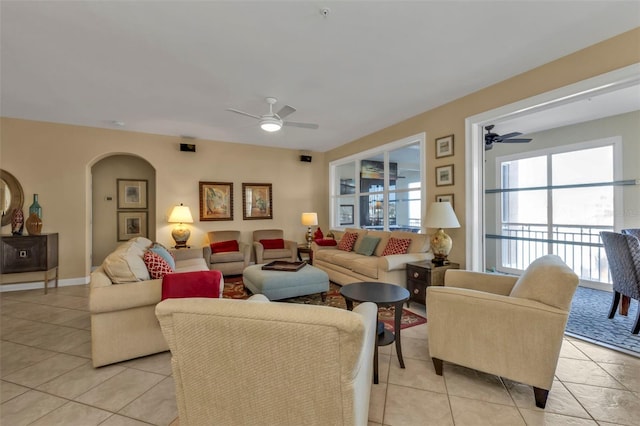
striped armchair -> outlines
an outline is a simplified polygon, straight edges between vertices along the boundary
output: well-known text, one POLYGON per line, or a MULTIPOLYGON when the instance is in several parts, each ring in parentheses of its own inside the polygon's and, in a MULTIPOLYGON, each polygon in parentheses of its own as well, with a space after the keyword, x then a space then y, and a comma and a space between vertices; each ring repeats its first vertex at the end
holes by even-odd
MULTIPOLYGON (((624 233, 608 232, 604 231, 600 233, 608 260, 611 276, 612 276, 614 293, 611 307, 608 318, 613 318, 619 303, 621 295, 633 299, 640 301, 640 240, 634 236, 624 233)), ((638 316, 632 331, 633 334, 638 334, 640 330, 640 309, 638 309, 638 316)))

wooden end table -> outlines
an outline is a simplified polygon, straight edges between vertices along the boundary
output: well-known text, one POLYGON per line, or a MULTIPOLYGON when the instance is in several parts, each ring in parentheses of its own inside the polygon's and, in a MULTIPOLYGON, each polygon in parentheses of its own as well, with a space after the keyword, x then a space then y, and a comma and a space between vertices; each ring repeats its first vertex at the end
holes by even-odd
MULTIPOLYGON (((407 263, 406 270, 407 289, 410 291, 410 300, 421 304, 425 304, 426 296, 426 287, 434 285, 444 286, 444 275, 447 269, 459 269, 460 265, 456 263, 449 263, 442 266, 436 266, 430 261, 417 262, 407 263)), ((407 301, 407 307, 409 307, 410 301, 407 301)))
POLYGON ((360 282, 343 286, 340 290, 341 295, 345 298, 348 310, 353 310, 353 302, 373 302, 379 307, 393 306, 395 311, 394 320, 394 333, 385 329, 383 334, 377 336, 375 340, 374 361, 374 384, 378 384, 378 347, 388 345, 395 341, 398 360, 401 368, 405 368, 402 355, 401 342, 401 322, 403 303, 409 300, 409 292, 405 289, 399 286, 387 283, 373 282, 360 282))
POLYGON ((307 254, 308 256, 308 262, 311 266, 313 263, 313 250, 309 247, 305 246, 307 245, 305 244, 298 246, 298 257, 299 261, 302 261, 301 253, 307 254))

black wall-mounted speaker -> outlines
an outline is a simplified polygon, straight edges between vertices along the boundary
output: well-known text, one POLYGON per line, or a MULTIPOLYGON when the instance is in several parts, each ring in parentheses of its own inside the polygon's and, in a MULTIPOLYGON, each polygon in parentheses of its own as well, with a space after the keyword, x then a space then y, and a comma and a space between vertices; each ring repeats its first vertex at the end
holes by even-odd
POLYGON ((197 145, 193 144, 180 143, 180 151, 187 152, 196 152, 196 146, 197 145))
POLYGON ((300 155, 300 161, 303 162, 312 162, 312 156, 308 155, 300 155))

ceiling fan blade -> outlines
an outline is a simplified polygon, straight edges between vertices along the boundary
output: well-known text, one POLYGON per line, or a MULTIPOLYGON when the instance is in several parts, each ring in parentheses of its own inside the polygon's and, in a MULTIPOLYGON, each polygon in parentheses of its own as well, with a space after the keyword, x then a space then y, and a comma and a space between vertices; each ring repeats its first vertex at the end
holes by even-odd
POLYGON ((317 124, 296 122, 287 121, 283 122, 283 126, 295 127, 313 129, 318 129, 319 125, 317 124))
POLYGON ((500 136, 501 139, 504 140, 518 136, 522 135, 522 133, 518 132, 514 132, 510 133, 503 135, 500 136))
POLYGON ((225 110, 232 112, 242 115, 243 115, 257 119, 261 119, 261 117, 248 113, 238 110, 232 108, 228 108, 225 110))
POLYGON ((521 138, 519 139, 507 139, 500 142, 504 143, 527 143, 531 141, 532 139, 521 138))
POLYGON ((277 113, 277 115, 282 119, 287 116, 291 114, 297 110, 295 108, 290 106, 291 105, 284 105, 277 113))

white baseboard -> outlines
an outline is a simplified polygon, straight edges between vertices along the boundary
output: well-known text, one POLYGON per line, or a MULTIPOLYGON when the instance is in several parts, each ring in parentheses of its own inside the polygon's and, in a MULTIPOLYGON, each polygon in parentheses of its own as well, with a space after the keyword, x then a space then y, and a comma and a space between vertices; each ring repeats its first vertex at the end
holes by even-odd
MULTIPOLYGON (((42 289, 44 292, 44 281, 38 281, 34 282, 30 282, 0 285, 0 293, 3 292, 19 291, 35 289, 42 289)), ((59 279, 58 284, 59 287, 80 285, 84 285, 89 283, 89 277, 80 277, 82 278, 59 279)), ((49 288, 53 288, 55 280, 49 280, 49 288)))

